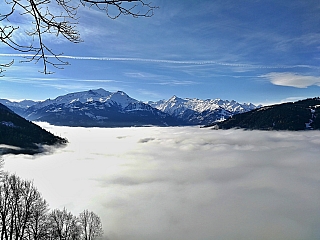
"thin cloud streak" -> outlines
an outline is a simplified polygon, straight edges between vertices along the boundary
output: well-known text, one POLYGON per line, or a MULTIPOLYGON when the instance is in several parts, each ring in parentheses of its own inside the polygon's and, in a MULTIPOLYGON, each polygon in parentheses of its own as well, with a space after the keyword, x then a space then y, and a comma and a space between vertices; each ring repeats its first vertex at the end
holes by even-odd
POLYGON ((172 81, 168 80, 170 81, 163 81, 151 83, 152 84, 156 85, 160 85, 177 86, 186 86, 199 84, 199 83, 192 81, 186 81, 170 80, 172 81))
POLYGON ((24 83, 28 83, 45 84, 50 84, 50 82, 54 83, 55 82, 66 82, 65 87, 66 87, 72 83, 77 82, 102 83, 109 83, 122 82, 120 81, 108 79, 79 79, 59 78, 44 78, 28 77, 23 79, 16 77, 6 77, 0 80, 8 82, 24 83))
MULTIPOLYGON (((115 61, 136 62, 140 62, 159 63, 178 64, 187 65, 185 64, 194 65, 217 65, 229 67, 234 67, 254 69, 282 69, 303 68, 316 69, 320 69, 318 66, 306 65, 300 64, 302 65, 261 65, 247 64, 235 63, 219 62, 211 60, 188 61, 174 60, 157 59, 137 58, 128 58, 122 57, 124 58, 104 57, 96 57, 74 56, 62 55, 58 57, 61 58, 79 60, 85 60, 108 61, 115 61)), ((30 57, 35 55, 29 54, 0 54, 0 56, 9 57, 30 57)), ((55 58, 49 55, 48 58, 55 58)))

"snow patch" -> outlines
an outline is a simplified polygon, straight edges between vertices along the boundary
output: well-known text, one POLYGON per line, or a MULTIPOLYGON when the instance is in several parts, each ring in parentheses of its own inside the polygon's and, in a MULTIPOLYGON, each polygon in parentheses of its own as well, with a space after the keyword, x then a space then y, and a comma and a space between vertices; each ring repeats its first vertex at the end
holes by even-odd
POLYGON ((1 125, 6 125, 4 126, 15 128, 16 127, 14 123, 10 122, 3 121, 2 120, 1 125))
POLYGON ((166 100, 161 100, 157 102, 148 102, 148 104, 157 109, 176 116, 182 115, 185 111, 190 110, 197 111, 195 112, 201 113, 205 111, 214 111, 220 108, 232 113, 240 113, 255 109, 257 107, 251 103, 247 103, 241 104, 233 100, 232 101, 217 99, 209 99, 205 100, 197 99, 196 98, 192 99, 187 98, 183 99, 176 96, 172 96, 169 100, 165 101, 166 100))

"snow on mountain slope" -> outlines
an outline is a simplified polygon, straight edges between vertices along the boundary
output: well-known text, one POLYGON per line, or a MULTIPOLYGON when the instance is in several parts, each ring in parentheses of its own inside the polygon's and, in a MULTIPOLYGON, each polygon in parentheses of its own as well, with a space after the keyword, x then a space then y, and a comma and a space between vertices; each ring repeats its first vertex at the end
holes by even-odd
POLYGON ((101 88, 99 89, 86 91, 71 93, 64 95, 56 97, 58 98, 52 99, 48 99, 33 106, 34 110, 42 108, 52 104, 71 104, 77 101, 83 103, 92 101, 96 101, 105 102, 107 99, 112 93, 101 88))
POLYGON ((54 102, 60 104, 64 103, 68 104, 73 102, 78 101, 82 103, 96 101, 104 102, 112 93, 100 88, 101 89, 85 91, 72 93, 66 95, 60 96, 53 100, 54 102))
POLYGON ((232 101, 217 99, 209 99, 205 100, 197 99, 188 99, 190 98, 183 99, 176 96, 172 96, 169 100, 165 101, 166 100, 161 100, 157 102, 148 102, 149 105, 167 113, 172 114, 177 116, 182 115, 184 111, 188 110, 192 110, 199 113, 206 111, 213 111, 222 108, 234 114, 248 111, 256 108, 256 106, 250 103, 250 104, 245 103, 241 104, 233 100, 232 101))
POLYGON ((16 101, 12 101, 5 99, 0 99, 0 103, 1 103, 6 106, 13 111, 19 115, 23 114, 24 111, 30 107, 38 103, 35 101, 30 100, 16 101))
POLYGON ((109 125, 116 126, 122 122, 126 121, 127 127, 132 119, 135 126, 140 124, 139 121, 144 124, 173 125, 206 125, 229 118, 235 114, 249 111, 257 107, 252 104, 241 104, 235 101, 226 101, 219 99, 210 99, 204 100, 187 98, 183 99, 176 96, 171 97, 169 100, 163 100, 156 102, 152 102, 144 103, 130 97, 122 91, 110 92, 101 88, 93 90, 71 93, 52 99, 48 99, 42 102, 35 103, 33 106, 21 110, 21 115, 29 120, 46 121, 58 124, 68 124, 90 126, 95 125, 95 121, 99 121, 99 126, 105 126, 109 125))
POLYGON ((68 94, 63 96, 60 96, 53 100, 48 100, 31 107, 25 111, 24 115, 28 120, 35 121, 46 121, 52 124, 58 125, 96 127, 112 127, 135 126, 155 125, 160 126, 175 126, 180 125, 180 121, 177 121, 176 118, 149 105, 129 97, 126 93, 119 91, 112 93, 99 88, 98 90, 93 90, 68 94))
POLYGON ((16 101, 12 101, 5 99, 0 99, 0 103, 1 103, 10 108, 11 107, 15 107, 19 108, 26 109, 31 106, 35 105, 38 102, 30 100, 16 101))
POLYGON ((187 98, 183 99, 176 96, 172 96, 168 101, 162 100, 155 102, 148 102, 149 105, 162 111, 192 124, 207 124, 215 122, 224 120, 230 117, 235 114, 249 111, 256 108, 256 106, 250 103, 248 104, 241 104, 233 100, 232 101, 217 99, 209 99, 205 100, 197 99, 196 98, 192 99, 187 98))
POLYGON ((31 110, 37 110, 53 104, 55 105, 66 104, 64 105, 72 104, 76 102, 86 103, 89 102, 100 102, 105 104, 109 106, 116 104, 122 108, 124 108, 131 103, 139 102, 138 101, 130 97, 126 94, 124 92, 120 91, 113 93, 100 88, 100 89, 86 91, 71 93, 64 95, 58 97, 54 99, 48 99, 33 106, 31 110))
POLYGON ((122 108, 126 108, 129 104, 133 103, 137 103, 138 101, 130 97, 125 93, 121 91, 116 91, 118 92, 113 93, 109 96, 108 96, 104 102, 108 102, 116 103, 116 104, 121 106, 122 108))

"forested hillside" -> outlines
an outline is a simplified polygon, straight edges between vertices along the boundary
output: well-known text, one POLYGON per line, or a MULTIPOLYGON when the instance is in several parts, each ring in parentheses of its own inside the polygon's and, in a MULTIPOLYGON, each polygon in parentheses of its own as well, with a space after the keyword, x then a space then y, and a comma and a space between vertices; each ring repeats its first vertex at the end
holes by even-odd
POLYGON ((320 98, 313 98, 309 99, 302 100, 295 102, 291 102, 269 106, 262 107, 248 112, 232 116, 232 117, 216 125, 221 129, 240 128, 248 129, 267 130, 305 130, 320 129, 320 98))
POLYGON ((29 121, 28 121, 16 114, 5 106, 0 103, 0 154, 11 152, 14 153, 25 153, 30 154, 40 152, 42 151, 41 145, 48 145, 61 144, 66 143, 66 140, 60 137, 54 136, 54 135, 29 121), (16 148, 10 148, 2 145, 14 146, 16 148))

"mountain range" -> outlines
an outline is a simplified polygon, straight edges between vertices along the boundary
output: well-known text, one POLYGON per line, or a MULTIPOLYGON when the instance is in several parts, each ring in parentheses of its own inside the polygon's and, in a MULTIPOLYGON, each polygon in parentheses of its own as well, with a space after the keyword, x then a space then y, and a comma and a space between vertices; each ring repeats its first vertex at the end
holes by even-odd
POLYGON ((157 102, 148 102, 149 105, 173 116, 177 118, 183 122, 185 122, 191 125, 199 125, 208 124, 214 122, 219 122, 229 118, 234 115, 252 110, 261 106, 256 106, 251 103, 247 104, 248 103, 241 104, 233 100, 232 101, 217 99, 209 99, 205 100, 195 99, 190 99, 188 98, 184 99, 174 96, 167 101, 161 100, 157 102))
POLYGON ((212 124, 218 121, 222 121, 234 115, 255 109, 261 106, 256 106, 252 104, 241 104, 235 101, 226 101, 219 99, 210 99, 204 100, 184 98, 184 99, 174 96, 167 100, 143 102, 132 98, 122 91, 110 92, 100 88, 93 90, 71 93, 56 98, 38 102, 27 100, 19 102, 14 102, 4 99, 0 99, 0 103, 2 103, 20 115, 31 121, 45 121, 55 125, 94 127, 117 127, 140 126, 176 126, 199 125, 207 125, 212 124))
MULTIPOLYGON (((19 102, 14 102, 4 99, 0 99, 0 102, 23 117, 31 121, 45 121, 55 125, 95 127, 120 127, 143 126, 182 126, 199 125, 223 129, 238 128, 264 130, 293 130, 320 129, 320 118, 317 118, 320 112, 320 98, 313 98, 268 106, 256 106, 251 103, 246 103, 242 104, 233 100, 209 99, 205 100, 185 98, 181 98, 174 96, 167 100, 143 102, 132 98, 122 91, 111 92, 101 89, 71 93, 43 101, 38 101, 26 100, 19 102)), ((10 121, 3 121, 2 126, 10 127, 10 121)))
POLYGON ((55 125, 94 127, 120 127, 143 126, 178 126, 199 125, 221 129, 240 128, 254 130, 305 130, 320 129, 320 98, 311 98, 303 100, 267 106, 256 106, 250 103, 241 104, 235 101, 216 99, 201 100, 197 99, 181 98, 174 96, 167 100, 143 102, 132 98, 122 91, 110 92, 103 89, 92 90, 72 93, 43 101, 24 100, 19 102, 15 102, 0 98, 0 154, 15 153, 33 154, 43 151, 42 145, 64 144, 67 140, 55 136, 30 121, 45 121, 55 125))

